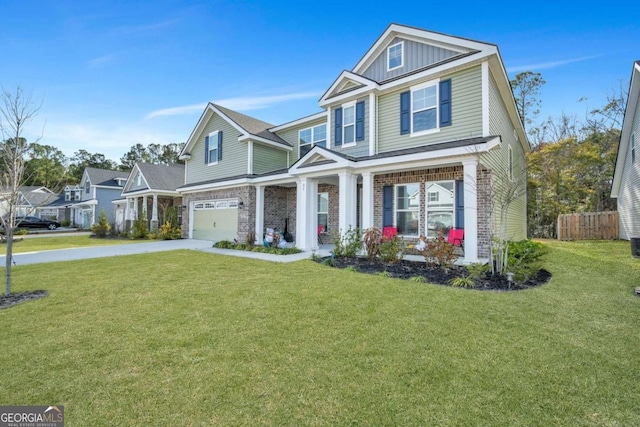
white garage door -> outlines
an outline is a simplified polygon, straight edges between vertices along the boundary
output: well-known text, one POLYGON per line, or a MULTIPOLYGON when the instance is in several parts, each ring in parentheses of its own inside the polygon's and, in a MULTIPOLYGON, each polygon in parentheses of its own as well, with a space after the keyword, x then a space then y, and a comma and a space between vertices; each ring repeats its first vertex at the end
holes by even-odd
POLYGON ((233 241, 237 236, 238 218, 238 203, 237 199, 231 199, 229 200, 218 200, 214 201, 198 202, 194 205, 193 226, 193 238, 195 239, 216 241, 225 240, 233 241))

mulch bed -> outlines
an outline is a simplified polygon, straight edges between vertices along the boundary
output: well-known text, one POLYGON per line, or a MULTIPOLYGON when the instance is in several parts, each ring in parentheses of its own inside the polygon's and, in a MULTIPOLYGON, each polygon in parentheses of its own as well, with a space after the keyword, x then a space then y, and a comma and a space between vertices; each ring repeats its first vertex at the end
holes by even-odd
MULTIPOLYGON (((351 267, 358 272, 369 274, 379 274, 385 272, 389 277, 407 280, 418 276, 424 278, 427 283, 451 286, 450 280, 458 277, 462 277, 468 274, 467 268, 463 266, 455 266, 448 270, 428 266, 425 262, 403 260, 396 264, 387 264, 378 260, 370 261, 366 258, 334 258, 333 267, 342 269, 351 267)), ((550 280, 552 274, 542 268, 535 276, 523 283, 510 283, 505 276, 493 276, 489 273, 475 283, 474 287, 469 289, 484 290, 507 291, 527 289, 545 284, 550 280)), ((329 257, 317 260, 321 263, 326 261, 329 257)))
POLYGON ((24 302, 37 299, 48 296, 47 291, 43 290, 36 290, 36 291, 13 293, 7 296, 3 295, 0 296, 0 309, 5 309, 24 302))

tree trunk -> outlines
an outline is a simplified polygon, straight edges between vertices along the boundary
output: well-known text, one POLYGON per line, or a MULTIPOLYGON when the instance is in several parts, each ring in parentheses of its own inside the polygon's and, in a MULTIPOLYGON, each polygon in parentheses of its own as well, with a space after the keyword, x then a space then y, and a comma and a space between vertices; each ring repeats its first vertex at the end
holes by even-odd
POLYGON ((11 291, 11 270, 13 258, 12 253, 13 238, 14 234, 13 230, 10 226, 6 231, 6 235, 7 242, 5 261, 5 296, 10 295, 11 291))

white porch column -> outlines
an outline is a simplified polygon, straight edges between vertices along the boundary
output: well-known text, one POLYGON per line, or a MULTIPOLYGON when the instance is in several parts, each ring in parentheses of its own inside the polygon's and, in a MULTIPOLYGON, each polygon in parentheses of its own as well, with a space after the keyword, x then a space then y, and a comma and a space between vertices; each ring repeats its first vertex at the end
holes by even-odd
POLYGON ((136 197, 133 198, 134 202, 133 215, 134 215, 133 220, 137 220, 139 215, 138 214, 138 198, 136 197))
POLYGON ((316 180, 303 177, 298 179, 297 183, 296 230, 296 247, 302 250, 311 250, 318 247, 317 238, 317 194, 318 184, 316 180))
POLYGON ((256 244, 262 244, 263 240, 264 226, 264 202, 265 186, 256 186, 256 192, 255 215, 255 232, 256 244))
POLYGON ((374 210, 374 196, 373 198, 374 190, 374 176, 369 172, 362 172, 362 207, 361 205, 362 212, 362 231, 372 227, 374 224, 373 214, 374 210))
POLYGON ((465 262, 473 263, 478 262, 478 220, 477 197, 477 160, 463 162, 464 180, 464 258, 465 262))
POLYGON ((125 208, 124 217, 125 223, 126 225, 126 220, 129 220, 130 218, 131 213, 130 211, 129 200, 127 197, 125 200, 125 208))
POLYGON ((357 211, 356 207, 357 191, 357 177, 349 171, 344 171, 339 173, 339 225, 340 233, 343 234, 347 232, 351 226, 351 228, 355 228, 357 223, 356 221, 357 211))
POLYGON ((146 219, 148 219, 148 213, 147 208, 148 204, 148 198, 147 196, 143 196, 143 200, 142 209, 143 212, 146 216, 145 220, 146 219))
POLYGON ((152 216, 151 220, 154 221, 158 221, 158 199, 157 194, 153 194, 152 211, 152 216))

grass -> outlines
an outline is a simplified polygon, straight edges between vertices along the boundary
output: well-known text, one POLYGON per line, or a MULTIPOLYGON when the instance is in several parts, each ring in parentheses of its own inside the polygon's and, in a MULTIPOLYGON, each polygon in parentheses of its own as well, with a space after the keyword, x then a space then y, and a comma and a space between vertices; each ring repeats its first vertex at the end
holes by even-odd
MULTIPOLYGON (((28 237, 20 240, 22 236, 16 236, 13 246, 13 253, 20 253, 49 250, 64 249, 83 247, 112 245, 117 244, 138 243, 148 241, 146 240, 116 239, 106 239, 92 238, 87 235, 74 235, 70 236, 66 235, 64 236, 48 237, 28 237)), ((6 242, 0 245, 0 255, 6 254, 6 242)))
POLYGON ((358 425, 544 426, 555 425, 607 426, 640 425, 640 380, 640 299, 632 294, 640 282, 640 261, 629 256, 629 242, 546 242, 550 249, 545 266, 555 275, 548 285, 518 292, 481 292, 354 273, 326 267, 310 261, 280 264, 188 251, 180 251, 113 258, 76 262, 14 267, 14 291, 48 289, 50 296, 0 311, 0 402, 4 405, 64 405, 68 426, 207 425, 358 425))

